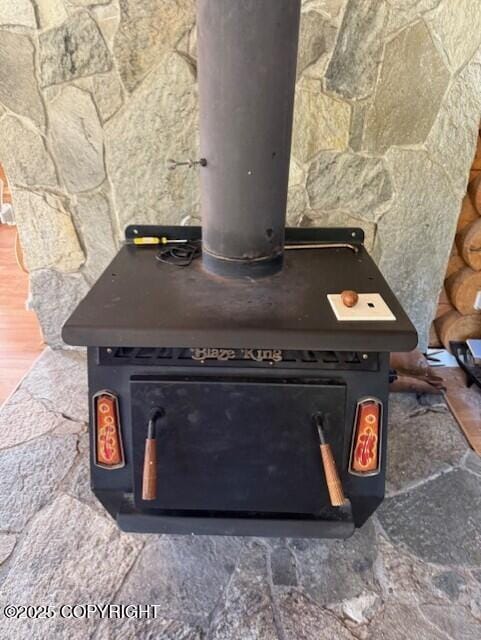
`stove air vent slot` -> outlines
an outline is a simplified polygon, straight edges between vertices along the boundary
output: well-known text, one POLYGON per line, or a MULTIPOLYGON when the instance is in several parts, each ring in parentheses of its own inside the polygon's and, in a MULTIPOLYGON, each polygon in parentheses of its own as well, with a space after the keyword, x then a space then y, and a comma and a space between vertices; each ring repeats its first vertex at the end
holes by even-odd
POLYGON ((328 364, 339 364, 341 361, 340 354, 337 353, 333 351, 327 351, 323 352, 319 352, 323 363, 328 364))
POLYGON ((128 362, 133 364, 148 361, 154 365, 160 361, 173 359, 173 349, 165 348, 114 347, 116 348, 101 349, 101 361, 107 360, 112 361, 118 360, 126 363, 128 362))
POLYGON ((205 367, 254 368, 265 368, 288 369, 297 368, 304 369, 357 370, 374 371, 378 369, 378 355, 374 353, 365 354, 357 352, 300 350, 293 350, 275 351, 275 354, 282 353, 282 359, 269 360, 268 354, 273 350, 231 349, 192 350, 188 348, 132 347, 110 347, 99 349, 99 363, 103 365, 120 366, 163 366, 167 365, 205 367), (208 351, 206 358, 194 357, 196 351, 208 351))
MULTIPOLYGON (((362 354, 355 352, 345 352, 323 351, 316 351, 308 350, 310 351, 294 352, 286 352, 290 354, 293 353, 295 354, 300 353, 302 362, 307 363, 314 363, 331 365, 354 364, 360 365, 362 361, 362 354)), ((296 360, 299 358, 294 358, 292 359, 296 360)))

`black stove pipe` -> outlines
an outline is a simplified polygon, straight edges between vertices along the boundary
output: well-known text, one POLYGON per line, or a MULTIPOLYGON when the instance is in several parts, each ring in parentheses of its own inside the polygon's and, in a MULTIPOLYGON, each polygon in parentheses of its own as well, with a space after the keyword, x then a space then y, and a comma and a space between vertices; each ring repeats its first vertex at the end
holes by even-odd
POLYGON ((207 166, 201 169, 201 208, 203 231, 203 264, 208 271, 225 276, 257 276, 275 273, 282 265, 290 156, 301 0, 197 0, 198 66, 200 97, 200 133, 201 157, 207 159, 207 166))

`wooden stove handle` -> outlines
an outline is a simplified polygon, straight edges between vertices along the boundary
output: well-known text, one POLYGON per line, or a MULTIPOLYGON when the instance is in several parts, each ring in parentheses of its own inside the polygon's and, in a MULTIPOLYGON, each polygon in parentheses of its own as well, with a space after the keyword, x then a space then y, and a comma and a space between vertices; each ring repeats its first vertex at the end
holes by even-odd
POLYGON ((146 501, 151 501, 156 499, 157 495, 157 461, 156 438, 147 438, 145 444, 145 451, 143 471, 142 494, 142 499, 146 501))
POLYGON ((346 502, 346 498, 343 491, 342 485, 336 466, 331 447, 329 444, 321 444, 320 449, 330 500, 332 506, 337 507, 344 505, 346 502))
POLYGON ((149 420, 147 436, 145 443, 145 448, 143 472, 142 487, 142 499, 145 501, 152 501, 156 499, 157 495, 157 456, 156 433, 156 421, 164 415, 164 410, 161 408, 155 408, 152 412, 149 420))

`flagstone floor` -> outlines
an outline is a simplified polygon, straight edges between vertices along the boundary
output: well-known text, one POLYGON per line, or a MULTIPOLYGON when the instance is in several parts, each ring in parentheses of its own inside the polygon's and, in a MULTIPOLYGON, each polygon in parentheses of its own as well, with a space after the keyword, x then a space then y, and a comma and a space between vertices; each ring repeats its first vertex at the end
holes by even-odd
POLYGON ((198 537, 137 536, 121 533, 93 497, 89 489, 85 360, 83 353, 46 351, 0 413, 0 636, 12 640, 25 638, 211 640, 420 640, 479 640, 481 636, 481 461, 469 448, 445 406, 425 397, 395 395, 391 400, 387 498, 375 516, 348 541, 327 541, 198 537), (76 619, 60 616, 61 605, 110 604, 156 604, 157 618, 148 620, 76 619), (3 613, 7 606, 45 605, 56 614, 48 619, 7 619, 3 613))

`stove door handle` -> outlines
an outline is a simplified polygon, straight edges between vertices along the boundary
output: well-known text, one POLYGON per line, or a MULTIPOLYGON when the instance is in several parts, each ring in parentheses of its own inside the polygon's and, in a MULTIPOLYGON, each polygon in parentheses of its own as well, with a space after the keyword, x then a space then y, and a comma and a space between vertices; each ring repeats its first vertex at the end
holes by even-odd
POLYGON ((148 431, 145 446, 142 486, 142 500, 147 501, 152 501, 156 499, 157 495, 157 450, 156 427, 157 420, 164 416, 164 410, 160 408, 155 408, 151 414, 148 425, 148 431))

